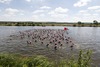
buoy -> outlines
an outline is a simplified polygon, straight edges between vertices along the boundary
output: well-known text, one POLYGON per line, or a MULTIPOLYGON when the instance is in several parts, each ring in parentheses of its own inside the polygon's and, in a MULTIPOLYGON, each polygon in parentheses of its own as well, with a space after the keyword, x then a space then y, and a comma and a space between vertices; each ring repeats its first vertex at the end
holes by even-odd
POLYGON ((68 30, 69 29, 65 27, 64 30, 68 30))

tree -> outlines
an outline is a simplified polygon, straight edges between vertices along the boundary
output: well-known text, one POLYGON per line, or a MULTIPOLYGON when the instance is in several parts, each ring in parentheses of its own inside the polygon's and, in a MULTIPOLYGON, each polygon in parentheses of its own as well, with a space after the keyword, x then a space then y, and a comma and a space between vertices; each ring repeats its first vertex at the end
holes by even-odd
POLYGON ((81 24, 81 21, 78 21, 78 24, 81 24))
POLYGON ((98 22, 99 21, 95 20, 94 19, 93 24, 97 26, 98 24, 98 22))
POLYGON ((82 23, 81 21, 78 21, 78 22, 79 27, 82 23))

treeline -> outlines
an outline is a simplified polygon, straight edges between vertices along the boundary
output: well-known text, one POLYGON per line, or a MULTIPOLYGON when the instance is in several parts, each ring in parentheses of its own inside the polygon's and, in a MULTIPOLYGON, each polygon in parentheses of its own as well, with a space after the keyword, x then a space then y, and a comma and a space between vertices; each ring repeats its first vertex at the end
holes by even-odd
POLYGON ((100 23, 96 20, 95 20, 91 23, 86 23, 79 21, 78 22, 73 24, 74 27, 78 26, 79 27, 100 27, 100 23))
POLYGON ((10 21, 12 22, 8 21, 0 21, 0 26, 67 26, 80 27, 100 27, 100 23, 98 21, 94 20, 93 22, 89 23, 79 21, 77 22, 72 23, 64 22, 27 22, 29 21, 25 22, 14 22, 10 21))
POLYGON ((11 22, 13 21, 9 22, 11 21, 7 22, 8 21, 4 22, 6 21, 0 21, 0 26, 54 26, 58 23, 54 22, 11 22))
POLYGON ((0 22, 0 26, 38 26, 43 24, 39 22, 38 23, 32 22, 0 22))

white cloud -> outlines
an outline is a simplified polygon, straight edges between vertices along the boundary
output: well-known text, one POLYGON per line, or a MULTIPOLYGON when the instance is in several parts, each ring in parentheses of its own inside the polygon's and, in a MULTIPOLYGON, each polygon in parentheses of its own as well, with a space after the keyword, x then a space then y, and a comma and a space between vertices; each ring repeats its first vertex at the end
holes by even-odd
POLYGON ((93 0, 80 0, 74 4, 74 7, 80 7, 85 6, 90 2, 93 0))
POLYGON ((92 14, 95 16, 99 16, 100 15, 96 13, 92 14))
POLYGON ((90 13, 87 13, 83 14, 83 16, 91 16, 91 14, 90 13))
POLYGON ((86 9, 88 10, 81 10, 77 13, 71 16, 73 19, 71 20, 76 21, 89 22, 87 21, 91 22, 90 21, 92 22, 94 20, 100 20, 99 18, 100 14, 94 10, 90 11, 92 10, 86 9))
POLYGON ((48 14, 56 16, 59 15, 63 14, 62 15, 67 13, 68 11, 68 9, 66 8, 59 7, 55 9, 50 11, 49 13, 48 11, 48 14))
POLYGON ((36 21, 46 21, 47 20, 47 16, 45 14, 41 13, 42 14, 36 14, 32 15, 33 20, 36 21))
POLYGON ((17 21, 25 19, 23 20, 25 20, 29 17, 25 18, 26 17, 22 15, 24 15, 24 12, 21 10, 16 9, 12 8, 7 8, 1 11, 0 20, 1 20, 5 21, 3 20, 10 21, 17 21))
POLYGON ((33 13, 32 17, 34 21, 41 21, 46 20, 44 12, 45 14, 46 12, 46 10, 40 9, 39 10, 35 10, 33 13))
POLYGON ((91 6, 93 7, 88 7, 89 10, 93 10, 100 9, 100 6, 91 6))
POLYGON ((9 3, 13 0, 0 0, 0 3, 9 3))
POLYGON ((43 10, 36 10, 32 13, 36 14, 39 13, 43 13, 45 11, 43 10))
POLYGON ((18 14, 19 10, 18 9, 8 8, 6 10, 5 8, 4 14, 5 12, 4 16, 15 16, 17 12, 18 14))
POLYGON ((59 7, 55 9, 55 12, 61 13, 65 13, 68 12, 68 9, 66 8, 59 7))
POLYGON ((41 7, 37 10, 33 11, 33 14, 45 13, 46 13, 51 10, 48 9, 52 8, 47 6, 43 6, 41 7))
POLYGON ((51 17, 55 19, 55 17, 58 21, 59 18, 60 20, 65 17, 67 18, 67 15, 65 14, 51 14, 51 17))
POLYGON ((52 10, 49 12, 48 13, 53 20, 56 21, 65 21, 68 16, 67 12, 68 12, 69 9, 60 7, 57 8, 53 9, 55 10, 52 10))
POLYGON ((77 15, 84 16, 90 16, 92 12, 87 10, 80 10, 77 14, 77 15))
POLYGON ((24 15, 24 13, 20 13, 20 15, 24 15))
POLYGON ((33 0, 26 0, 27 2, 31 2, 33 0))
POLYGON ((52 8, 47 6, 44 6, 40 7, 40 9, 50 9, 52 8))
POLYGON ((43 21, 47 20, 47 15, 48 11, 51 11, 49 9, 52 7, 43 6, 41 7, 37 10, 33 11, 33 14, 32 19, 33 17, 35 21, 43 21))
POLYGON ((46 15, 44 14, 40 14, 41 17, 44 17, 46 15))
POLYGON ((60 7, 57 8, 49 12, 48 14, 62 14, 67 13, 69 9, 60 7))
MULTIPOLYGON (((33 13, 33 17, 32 15, 33 19, 33 20, 38 21, 66 21, 68 19, 65 19, 69 16, 68 15, 67 13, 69 9, 60 7, 58 7, 54 9, 49 9, 43 10, 44 8, 44 6, 41 10, 41 7, 39 10, 35 10, 33 13)), ((45 8, 46 8, 46 7, 45 6, 45 8)))
POLYGON ((91 11, 85 10, 80 10, 78 14, 76 15, 85 16, 83 17, 87 16, 90 16, 91 15, 91 11))
POLYGON ((100 9, 94 11, 99 12, 100 12, 100 9))
POLYGON ((26 0, 24 1, 31 2, 45 2, 47 0, 26 0))
POLYGON ((34 15, 31 17, 35 20, 37 20, 39 18, 38 15, 34 15))
POLYGON ((79 13, 86 13, 88 11, 86 10, 80 10, 79 13))

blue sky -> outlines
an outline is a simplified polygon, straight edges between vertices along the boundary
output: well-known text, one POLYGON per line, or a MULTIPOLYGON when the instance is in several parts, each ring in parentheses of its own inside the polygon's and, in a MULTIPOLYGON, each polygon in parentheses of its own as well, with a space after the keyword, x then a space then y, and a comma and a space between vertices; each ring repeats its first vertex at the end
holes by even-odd
POLYGON ((0 21, 51 21, 66 22, 75 22, 79 21, 86 22, 86 21, 88 22, 92 22, 94 20, 100 21, 100 0, 0 0, 0 21))

